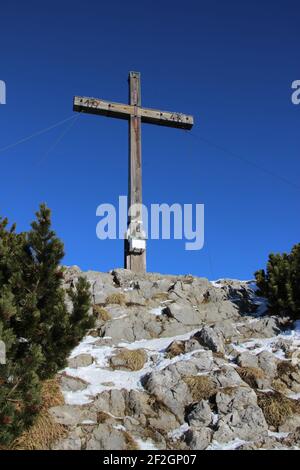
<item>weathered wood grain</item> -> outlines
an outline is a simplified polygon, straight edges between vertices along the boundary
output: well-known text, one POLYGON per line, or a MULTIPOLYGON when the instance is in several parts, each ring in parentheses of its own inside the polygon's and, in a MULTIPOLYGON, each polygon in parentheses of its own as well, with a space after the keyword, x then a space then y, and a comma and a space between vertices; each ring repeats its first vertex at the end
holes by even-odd
MULTIPOLYGON (((134 214, 128 216, 128 237, 138 245, 143 237, 142 212, 142 166, 141 143, 141 123, 146 123, 189 130, 193 127, 194 121, 193 116, 175 112, 164 111, 148 108, 141 107, 141 97, 140 72, 129 72, 129 104, 112 102, 95 98, 75 96, 73 103, 73 110, 79 112, 94 114, 127 120, 129 124, 129 157, 128 180, 128 209, 133 206, 138 207, 134 214)), ((124 260, 125 268, 130 269, 137 273, 144 273, 146 270, 146 251, 141 251, 134 248, 130 251, 128 239, 124 239, 124 260)))
POLYGON ((193 116, 175 112, 163 111, 141 107, 139 104, 136 109, 134 106, 92 98, 75 96, 74 98, 73 111, 83 112, 128 120, 132 115, 136 115, 141 118, 141 122, 146 123, 189 130, 193 127, 194 121, 193 116))

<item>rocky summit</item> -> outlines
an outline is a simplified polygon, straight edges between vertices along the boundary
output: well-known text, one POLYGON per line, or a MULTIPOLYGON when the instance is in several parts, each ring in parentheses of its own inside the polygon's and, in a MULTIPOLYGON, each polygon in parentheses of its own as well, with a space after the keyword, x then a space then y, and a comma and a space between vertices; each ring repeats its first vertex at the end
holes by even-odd
POLYGON ((49 409, 53 420, 65 426, 67 435, 53 445, 52 449, 92 450, 159 449, 201 450, 236 449, 300 449, 300 322, 291 323, 288 318, 269 316, 266 300, 257 296, 255 283, 250 281, 222 280, 211 282, 203 278, 155 274, 137 275, 128 270, 118 269, 109 273, 81 272, 77 266, 65 269, 65 288, 74 285, 79 276, 85 276, 90 282, 96 326, 70 354, 67 368, 59 373, 58 378, 66 404, 49 409))

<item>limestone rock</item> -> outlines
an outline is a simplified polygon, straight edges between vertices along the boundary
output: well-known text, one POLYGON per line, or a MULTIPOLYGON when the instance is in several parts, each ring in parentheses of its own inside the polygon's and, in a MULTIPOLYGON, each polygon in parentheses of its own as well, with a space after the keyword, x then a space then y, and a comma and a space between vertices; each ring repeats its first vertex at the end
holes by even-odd
POLYGON ((258 361, 259 367, 265 372, 266 376, 273 378, 276 376, 277 372, 277 363, 278 361, 274 355, 268 351, 261 351, 263 352, 259 353, 257 357, 258 361))
POLYGON ((258 360, 256 356, 246 351, 238 355, 237 360, 237 364, 241 367, 251 367, 255 368, 258 367, 258 360))
POLYGON ((240 315, 238 308, 235 304, 228 300, 221 301, 217 301, 199 305, 199 312, 203 321, 204 322, 210 324, 220 324, 221 322, 230 320, 233 321, 239 319, 240 315))
POLYGON ((278 428, 279 432, 294 432, 300 429, 300 414, 296 414, 287 418, 285 422, 278 428))
POLYGON ((69 391, 73 392, 81 390, 83 390, 88 387, 88 383, 81 379, 77 377, 73 377, 66 374, 60 376, 60 384, 63 390, 65 391, 69 391))
POLYGON ((155 417, 150 417, 148 421, 150 426, 155 429, 159 432, 166 435, 171 431, 177 428, 178 428, 179 424, 178 421, 175 416, 171 413, 165 410, 160 409, 155 417))
POLYGON ((291 392, 298 393, 300 392, 300 367, 297 363, 297 365, 293 365, 292 362, 286 361, 281 361, 277 366, 277 372, 278 376, 280 379, 291 392))
POLYGON ((197 403, 193 409, 189 413, 187 416, 187 420, 188 424, 194 428, 196 428, 205 426, 209 426, 212 423, 213 419, 213 414, 209 405, 208 401, 204 400, 201 400, 201 401, 197 403))
POLYGON ((87 367, 93 363, 93 357, 89 354, 79 354, 78 356, 72 357, 68 359, 68 366, 71 368, 87 367))
POLYGON ((124 416, 126 413, 126 402, 128 394, 126 390, 111 389, 103 392, 97 396, 92 405, 91 409, 96 412, 106 412, 112 414, 113 416, 120 417, 124 416))
POLYGON ((87 420, 92 422, 97 423, 97 417, 96 413, 86 408, 80 406, 72 405, 62 405, 60 406, 53 407, 49 409, 49 412, 54 419, 59 423, 68 426, 73 426, 82 423, 87 420))
POLYGON ((288 446, 293 446, 297 445, 297 447, 299 447, 300 441, 300 427, 298 427, 297 430, 289 434, 284 440, 284 444, 285 444, 288 446))
POLYGON ((239 438, 247 442, 238 448, 268 449, 287 448, 299 439, 296 429, 300 425, 297 401, 286 397, 300 390, 299 360, 295 338, 289 334, 276 337, 287 325, 286 321, 262 314, 267 306, 266 301, 256 296, 254 283, 232 280, 223 280, 211 283, 206 279, 191 276, 168 276, 149 273, 138 275, 128 270, 118 269, 109 273, 83 272, 73 266, 65 271, 64 288, 74 285, 82 274, 91 284, 91 291, 95 310, 107 312, 104 318, 98 318, 94 331, 87 334, 95 336, 95 341, 84 338, 80 347, 68 360, 68 368, 59 374, 59 380, 68 404, 51 408, 50 413, 54 420, 67 428, 68 435, 52 445, 52 449, 124 450, 137 448, 136 438, 151 442, 158 449, 198 450, 206 449, 213 440, 224 444, 239 438), (291 440, 279 435, 268 434, 267 418, 270 430, 293 433, 291 440), (90 401, 84 405, 72 405, 81 401, 82 396, 90 401), (264 338, 271 338, 267 343, 269 351, 264 350, 264 338), (281 350, 285 355, 285 360, 279 361, 281 350), (278 395, 278 403, 272 403, 278 395), (268 392, 272 388, 279 391, 268 392), (268 402, 268 394, 273 394, 268 402))
POLYGON ((251 440, 258 437, 266 434, 268 427, 262 411, 257 404, 257 400, 255 392, 251 389, 247 387, 240 387, 218 392, 216 396, 216 401, 218 412, 221 415, 218 423, 218 428, 213 438, 221 442, 227 442, 236 438, 247 440, 251 440))
POLYGON ((139 277, 135 273, 130 270, 126 269, 115 269, 111 271, 115 285, 119 287, 128 288, 132 287, 132 283, 136 281, 137 282, 139 281, 139 277))
POLYGON ((237 438, 245 440, 251 440, 267 434, 267 424, 260 408, 255 405, 250 405, 244 409, 239 410, 235 410, 230 413, 223 416, 218 423, 218 429, 214 435, 214 439, 220 442, 227 442, 237 438))
POLYGON ((212 351, 215 352, 220 352, 224 354, 225 352, 224 338, 221 332, 217 327, 215 328, 214 328, 206 326, 202 328, 200 332, 195 335, 195 337, 199 342, 202 346, 206 347, 212 351))
POLYGON ((244 383, 240 376, 237 372, 233 367, 224 365, 217 370, 213 372, 212 377, 212 378, 216 384, 217 387, 224 387, 222 388, 233 387, 246 386, 245 381, 244 383))
POLYGON ((68 434, 68 437, 60 439, 60 440, 51 445, 51 450, 82 450, 82 443, 81 438, 77 436, 75 432, 68 434))
POLYGON ((92 436, 88 441, 86 447, 87 450, 124 450, 128 449, 128 443, 126 438, 126 434, 122 431, 104 423, 98 426, 93 432, 92 436))
POLYGON ((216 396, 216 402, 217 408, 219 413, 226 414, 231 412, 235 409, 237 410, 242 409, 250 405, 257 405, 257 400, 255 392, 247 386, 243 387, 237 387, 227 388, 218 392, 216 396))
POLYGON ((204 427, 203 427, 199 429, 189 429, 185 435, 185 440, 189 447, 193 450, 203 450, 207 448, 211 441, 212 432, 210 428, 204 427))
POLYGON ((192 307, 187 304, 179 303, 174 303, 169 305, 163 310, 163 314, 175 319, 178 322, 184 325, 198 325, 202 322, 199 316, 199 313, 195 311, 192 307))
POLYGON ((239 333, 234 323, 231 319, 227 320, 223 320, 220 322, 216 322, 215 325, 222 334, 224 338, 227 342, 232 341, 230 342, 234 341, 239 338, 239 333))
POLYGON ((126 402, 126 407, 127 413, 134 417, 139 421, 146 421, 146 416, 154 417, 156 415, 155 411, 152 406, 154 401, 147 393, 135 390, 131 390, 128 394, 126 402))
POLYGON ((127 306, 134 305, 145 306, 146 304, 146 300, 143 295, 140 294, 141 291, 139 290, 134 289, 134 290, 127 291, 125 294, 125 302, 127 306))
POLYGON ((244 337, 255 338, 269 338, 278 335, 280 332, 279 322, 277 318, 271 317, 261 317, 263 318, 256 319, 256 321, 251 323, 247 322, 245 325, 238 328, 240 332, 244 337))
POLYGON ((162 371, 156 371, 152 372, 143 378, 143 385, 147 391, 155 396, 158 401, 162 403, 182 422, 184 417, 184 409, 187 404, 192 401, 188 387, 184 381, 180 381, 180 376, 174 367, 173 369, 167 368, 162 371))

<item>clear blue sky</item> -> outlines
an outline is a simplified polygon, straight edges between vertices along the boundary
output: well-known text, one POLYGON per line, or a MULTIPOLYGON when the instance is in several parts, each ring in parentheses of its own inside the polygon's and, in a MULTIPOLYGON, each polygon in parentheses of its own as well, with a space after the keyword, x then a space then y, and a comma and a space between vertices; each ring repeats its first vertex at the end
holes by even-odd
MULTIPOLYGON (((291 82, 300 78, 300 4, 297 0, 267 1, 200 0, 122 1, 20 1, 1 2, 1 42, 0 79, 7 83, 7 105, 0 106, 1 148, 72 115, 72 99, 75 94, 127 102, 127 74, 131 69, 142 73, 142 105, 194 114, 196 123, 192 135, 180 130, 143 125, 142 135, 144 203, 205 203, 205 248, 200 251, 184 251, 184 241, 148 241, 148 270, 167 273, 190 273, 214 279, 221 277, 251 278, 256 269, 264 266, 269 252, 289 250, 299 239, 299 190, 259 168, 265 168, 299 186, 299 141, 300 107, 291 104, 291 82)), ((123 264, 123 241, 99 241, 96 237, 96 207, 103 202, 117 203, 119 194, 127 193, 127 122, 90 115, 81 115, 72 128, 58 141, 70 122, 0 154, 1 181, 0 190, 0 213, 17 222, 19 231, 27 229, 40 202, 46 201, 52 210, 55 229, 65 242, 65 264, 77 264, 84 269, 107 270, 123 264)))

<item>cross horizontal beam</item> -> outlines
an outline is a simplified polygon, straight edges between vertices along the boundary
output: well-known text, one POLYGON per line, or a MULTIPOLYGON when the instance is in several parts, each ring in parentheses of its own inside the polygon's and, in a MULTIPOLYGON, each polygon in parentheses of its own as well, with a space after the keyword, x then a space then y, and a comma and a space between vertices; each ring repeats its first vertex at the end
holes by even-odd
POLYGON ((94 98, 74 96, 73 109, 75 111, 101 115, 128 120, 132 116, 136 116, 140 117, 142 122, 164 126, 190 130, 194 125, 193 116, 174 112, 163 111, 125 104, 107 101, 94 98))

